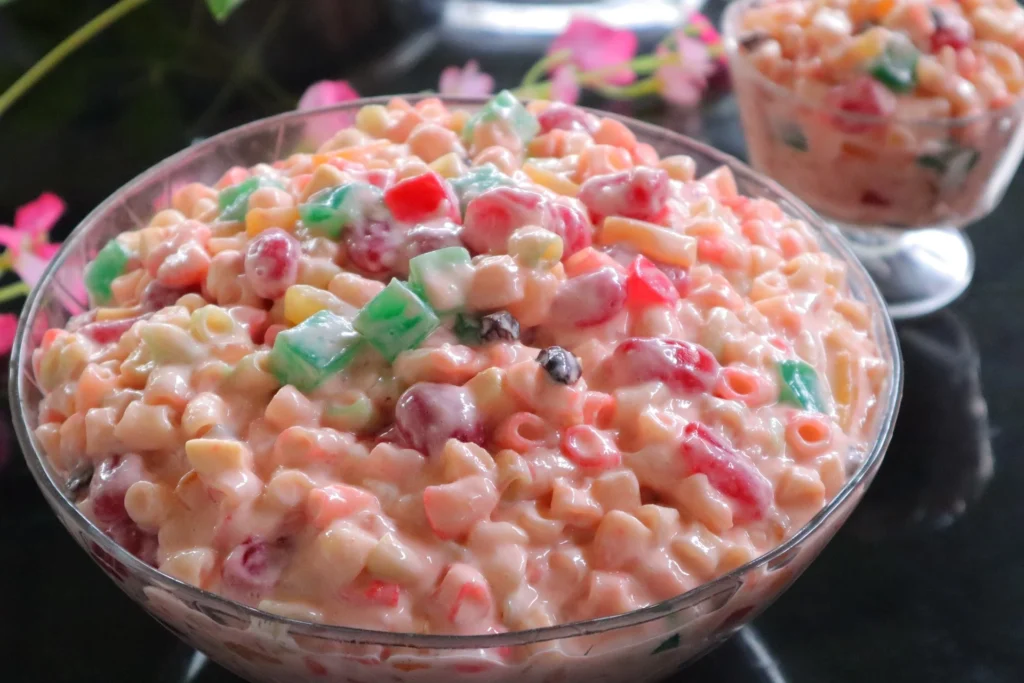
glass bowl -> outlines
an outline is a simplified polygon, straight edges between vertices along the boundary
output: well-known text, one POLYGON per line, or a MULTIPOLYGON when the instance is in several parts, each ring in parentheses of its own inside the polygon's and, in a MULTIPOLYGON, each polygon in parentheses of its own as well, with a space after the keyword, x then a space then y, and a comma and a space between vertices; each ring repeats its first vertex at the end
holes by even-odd
MULTIPOLYGON (((736 160, 702 144, 661 128, 624 118, 619 119, 663 154, 689 154, 702 174, 724 164, 731 168, 742 193, 771 199, 818 230, 823 247, 847 263, 851 292, 869 306, 882 358, 893 368, 875 414, 871 450, 853 459, 847 484, 813 519, 773 551, 687 593, 643 609, 616 616, 525 631, 473 636, 454 636, 383 632, 302 622, 259 611, 166 576, 123 549, 87 520, 65 494, 63 482, 34 439, 41 393, 32 376, 31 356, 47 328, 59 327, 86 306, 79 296, 85 263, 115 234, 143 225, 156 208, 167 205, 173 187, 195 181, 213 184, 228 167, 266 162, 315 145, 366 103, 384 103, 385 99, 369 99, 315 112, 291 112, 239 127, 184 150, 136 178, 93 211, 69 237, 28 299, 20 324, 11 365, 10 391, 16 431, 32 474, 64 526, 120 587, 171 631, 230 670, 252 681, 305 682, 328 676, 352 682, 469 680, 526 683, 564 680, 568 672, 582 680, 639 683, 662 678, 735 632, 776 598, 811 562, 851 513, 877 471, 891 436, 902 388, 902 373, 896 333, 877 289, 837 233, 789 193, 736 160), (501 650, 515 664, 498 664, 486 651, 501 650)), ((479 100, 448 99, 448 104, 472 108, 481 105, 479 100)))
POLYGON ((1024 97, 1003 108, 964 118, 937 118, 879 117, 836 110, 808 100, 765 76, 743 50, 740 17, 760 0, 738 0, 730 4, 723 18, 723 34, 751 165, 792 191, 828 220, 838 225, 882 291, 894 318, 917 317, 941 308, 961 294, 969 284, 974 270, 973 248, 960 229, 985 217, 999 204, 1024 155, 1024 97))

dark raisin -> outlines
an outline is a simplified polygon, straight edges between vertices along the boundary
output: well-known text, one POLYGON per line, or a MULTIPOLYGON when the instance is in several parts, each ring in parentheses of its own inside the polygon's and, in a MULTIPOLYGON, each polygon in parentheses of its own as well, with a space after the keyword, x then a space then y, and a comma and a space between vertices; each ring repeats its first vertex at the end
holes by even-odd
POLYGON ((518 339, 520 334, 520 326, 517 320, 509 313, 505 311, 484 315, 480 322, 480 337, 485 341, 495 341, 499 340, 510 341, 514 341, 518 339))
POLYGON ((560 346, 553 346, 542 350, 538 356, 537 361, 554 381, 568 385, 574 384, 581 378, 581 369, 578 359, 570 352, 560 346))
POLYGON ((744 51, 751 52, 756 50, 769 39, 769 35, 762 31, 754 31, 743 35, 739 38, 738 42, 740 46, 744 51))
POLYGON ((886 198, 880 194, 870 189, 865 191, 864 191, 861 197, 861 203, 867 205, 872 206, 887 207, 891 205, 891 202, 886 198))
POLYGON ((94 473, 94 465, 90 462, 86 461, 79 464, 72 470, 68 477, 65 487, 68 496, 75 500, 79 497, 80 492, 89 487, 94 473))

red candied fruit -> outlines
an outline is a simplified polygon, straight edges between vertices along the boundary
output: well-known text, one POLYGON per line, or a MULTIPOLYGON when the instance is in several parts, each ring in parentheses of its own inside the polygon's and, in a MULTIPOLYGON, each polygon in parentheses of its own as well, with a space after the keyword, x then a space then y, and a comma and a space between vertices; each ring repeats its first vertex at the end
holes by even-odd
POLYGON ((932 8, 931 13, 935 26, 935 30, 930 39, 931 52, 936 53, 946 46, 959 50, 969 46, 974 36, 974 29, 970 22, 964 17, 944 11, 938 8, 932 8))
POLYGON ((630 308, 639 309, 654 305, 670 305, 679 300, 679 294, 673 281, 656 265, 644 256, 637 256, 629 267, 626 282, 626 303, 630 308))
POLYGON ((556 312, 558 322, 578 327, 585 327, 606 322, 622 310, 626 300, 625 276, 613 267, 602 267, 597 270, 570 278, 559 289, 551 310, 556 312))
POLYGON ((685 429, 681 453, 692 473, 705 475, 713 487, 736 502, 739 508, 735 512, 738 521, 754 521, 762 519, 770 508, 774 497, 771 484, 747 458, 703 424, 691 421, 685 429))
POLYGON ((227 592, 248 602, 256 601, 269 589, 277 584, 283 571, 287 555, 287 550, 282 543, 271 544, 257 537, 249 537, 230 552, 224 561, 222 571, 222 582, 227 592))
POLYGON ((593 237, 593 227, 585 211, 574 201, 562 201, 554 200, 551 207, 554 219, 551 224, 551 230, 563 238, 563 259, 591 245, 593 237))
POLYGON ((382 221, 370 221, 353 225, 344 230, 343 239, 349 261, 364 273, 371 274, 385 273, 393 269, 398 259, 398 248, 402 240, 402 235, 393 223, 382 221))
POLYGON ((410 447, 430 456, 438 456, 448 440, 454 438, 464 442, 482 444, 485 436, 482 420, 468 390, 454 385, 420 382, 407 389, 396 404, 394 422, 401 439, 410 447))
POLYGON ((554 103, 538 115, 537 119, 540 126, 541 133, 547 133, 556 129, 572 131, 583 131, 593 134, 598 129, 598 123, 596 117, 575 106, 562 103, 554 103))
POLYGON ((279 228, 272 228, 257 235, 248 245, 244 262, 244 272, 254 293, 262 298, 275 299, 283 296, 288 287, 297 281, 301 249, 299 243, 293 236, 279 228))
POLYGON ((384 202, 395 218, 399 221, 407 223, 419 223, 443 216, 457 223, 461 221, 458 201, 451 186, 437 172, 429 171, 420 175, 403 179, 387 188, 384 193, 384 202))
POLYGON ((656 221, 664 209, 669 196, 669 175, 664 169, 643 166, 621 172, 589 178, 581 187, 578 196, 580 201, 588 208, 595 223, 607 216, 614 215, 648 221, 656 221))
POLYGON ((549 204, 540 192, 519 188, 502 186, 489 189, 469 201, 466 210, 462 238, 467 247, 475 253, 505 253, 509 236, 517 229, 529 225, 537 225, 550 229, 552 221, 549 204))
MULTIPOLYGON (((896 108, 896 97, 890 90, 870 76, 864 75, 848 83, 835 86, 828 91, 825 100, 826 106, 839 112, 867 118, 884 118, 892 115, 896 108)), ((854 118, 848 118, 841 115, 831 115, 830 120, 837 129, 852 133, 863 132, 870 129, 873 124, 869 121, 859 121, 854 118)))
POLYGON ((612 354, 605 362, 605 369, 615 386, 626 386, 651 381, 665 382, 670 388, 690 393, 708 392, 715 386, 720 367, 716 359, 707 349, 699 345, 681 340, 653 338, 631 338, 620 343, 612 354))

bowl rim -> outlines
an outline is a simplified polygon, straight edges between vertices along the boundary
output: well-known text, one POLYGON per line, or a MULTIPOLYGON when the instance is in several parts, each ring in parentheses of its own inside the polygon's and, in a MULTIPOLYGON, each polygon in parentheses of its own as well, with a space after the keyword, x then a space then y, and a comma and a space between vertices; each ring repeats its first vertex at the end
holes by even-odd
POLYGON ((896 124, 929 128, 957 129, 988 120, 1017 114, 1024 106, 1024 93, 1020 94, 1010 103, 995 109, 987 109, 979 113, 960 117, 934 118, 921 118, 893 116, 885 117, 846 111, 827 106, 822 102, 813 102, 794 90, 774 82, 762 73, 739 48, 739 19, 742 13, 754 5, 762 4, 764 0, 732 0, 722 15, 722 36, 730 71, 741 72, 743 77, 752 79, 759 85, 777 96, 790 101, 791 105, 826 113, 833 118, 844 119, 852 123, 881 125, 896 124))
MULTIPOLYGON (((65 495, 49 475, 42 450, 35 446, 21 398, 27 373, 20 372, 29 352, 30 330, 43 301, 42 293, 86 233, 122 202, 123 196, 165 175, 203 150, 233 143, 236 138, 313 116, 355 111, 364 105, 385 104, 396 96, 411 102, 435 96, 421 93, 364 98, 320 109, 287 112, 242 124, 175 153, 127 182, 87 215, 69 235, 29 295, 20 318, 10 363, 9 394, 15 431, 25 459, 36 483, 63 524, 72 520, 89 540, 152 585, 174 588, 192 599, 207 601, 245 617, 286 627, 291 633, 352 643, 432 649, 466 649, 514 646, 599 633, 642 624, 688 609, 725 593, 730 597, 743 585, 743 576, 769 565, 794 550, 823 526, 862 482, 873 478, 890 442, 902 394, 903 380, 902 360, 896 330, 878 288, 838 232, 792 193, 731 155, 669 129, 626 116, 588 108, 589 113, 618 120, 634 131, 652 138, 669 139, 726 167, 746 182, 763 187, 785 200, 796 217, 810 224, 833 251, 844 260, 850 280, 855 279, 866 301, 880 316, 874 331, 880 351, 890 353, 892 364, 888 384, 879 396, 876 441, 836 495, 815 515, 778 546, 731 571, 672 598, 622 614, 531 629, 492 634, 438 635, 385 631, 304 621, 276 615, 197 587, 163 573, 132 555, 95 526, 65 495)), ((441 97, 447 106, 480 106, 489 98, 441 97)))

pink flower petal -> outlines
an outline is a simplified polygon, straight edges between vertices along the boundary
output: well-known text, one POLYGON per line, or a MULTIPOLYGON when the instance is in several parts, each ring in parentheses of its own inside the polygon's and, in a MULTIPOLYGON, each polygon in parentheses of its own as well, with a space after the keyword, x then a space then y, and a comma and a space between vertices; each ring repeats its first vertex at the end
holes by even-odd
MULTIPOLYGON (((685 107, 692 107, 698 103, 707 84, 707 78, 714 72, 715 66, 709 56, 707 47, 698 40, 689 37, 679 30, 676 35, 676 55, 678 60, 659 67, 656 74, 659 83, 661 95, 669 102, 685 107)), ((661 48, 656 52, 661 56, 672 54, 667 49, 661 48)))
POLYGON ((14 228, 19 232, 29 235, 35 235, 48 232, 57 222, 65 210, 65 202, 55 194, 47 192, 42 194, 35 200, 19 207, 15 212, 14 228))
POLYGON ((15 229, 8 226, 0 226, 0 244, 11 252, 13 258, 21 248, 24 236, 15 229))
POLYGON ((22 281, 29 285, 29 287, 34 287, 40 280, 49 262, 50 258, 41 258, 35 254, 29 251, 21 251, 13 260, 12 266, 14 271, 22 281))
MULTIPOLYGON (((636 54, 638 41, 636 35, 628 30, 619 30, 597 21, 582 17, 574 17, 563 32, 553 41, 548 50, 549 55, 565 50, 571 51, 571 62, 581 71, 590 71, 625 63, 632 59, 636 54)), ((632 82, 636 75, 626 66, 601 80, 614 85, 623 85, 632 82)))
POLYGON ((35 245, 33 249, 34 254, 44 260, 49 262, 60 249, 62 244, 56 243, 42 242, 35 245))
MULTIPOLYGON (((345 80, 333 81, 323 80, 310 85, 300 99, 297 109, 301 111, 318 109, 331 106, 360 98, 358 94, 345 80)), ((317 147, 334 135, 338 131, 351 125, 354 120, 354 113, 346 112, 342 112, 334 114, 322 114, 318 116, 311 117, 306 127, 306 134, 312 144, 317 147)))
POLYGON ((18 322, 18 318, 15 314, 9 313, 2 313, 0 316, 0 355, 6 355, 12 350, 16 333, 18 322))
POLYGON ((469 60, 464 67, 450 66, 444 69, 441 74, 439 84, 439 93, 443 95, 458 96, 486 96, 492 94, 494 87, 494 79, 488 74, 480 71, 477 62, 473 60, 469 60))
POLYGON ((359 98, 358 94, 347 81, 343 80, 332 81, 328 80, 322 80, 309 86, 300 98, 297 109, 302 110, 315 109, 330 106, 359 98))
POLYGON ((574 67, 567 65, 556 69, 552 76, 551 81, 550 98, 555 101, 558 101, 570 104, 575 104, 578 100, 580 94, 580 90, 574 67))

